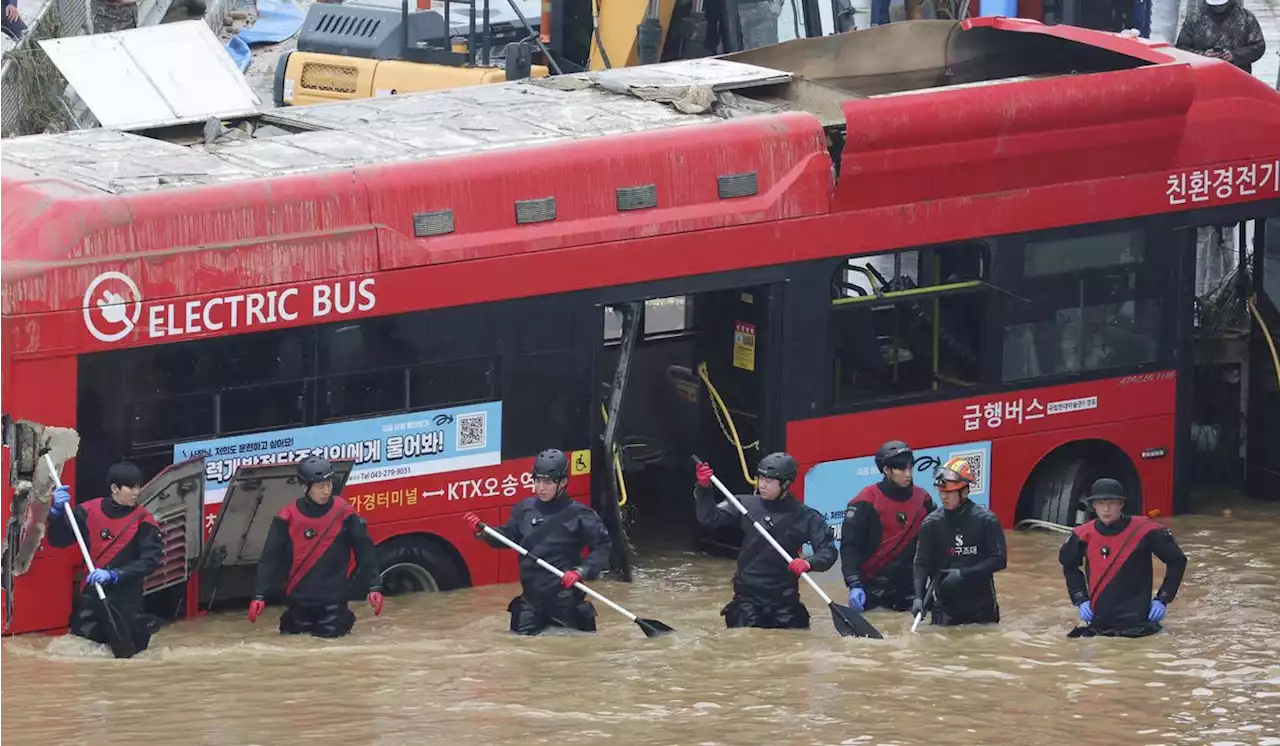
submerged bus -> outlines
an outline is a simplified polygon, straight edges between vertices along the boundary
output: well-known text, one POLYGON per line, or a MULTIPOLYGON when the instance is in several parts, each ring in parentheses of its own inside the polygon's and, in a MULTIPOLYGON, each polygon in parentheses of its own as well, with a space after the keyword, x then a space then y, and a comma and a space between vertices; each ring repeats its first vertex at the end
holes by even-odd
MULTIPOLYGON (((145 495, 166 533, 166 562, 149 584, 149 609, 173 617, 244 599, 270 515, 299 494, 292 464, 313 451, 341 461, 344 496, 369 522, 389 592, 440 590, 516 580, 516 560, 472 539, 458 514, 470 510, 496 523, 528 492, 530 457, 547 446, 571 453, 571 493, 600 510, 616 539, 612 573, 624 580, 646 535, 687 547, 733 545, 735 536, 700 536, 691 510, 692 453, 708 460, 731 488, 745 490, 758 457, 785 448, 802 464, 796 492, 839 525, 845 503, 875 477, 871 455, 885 439, 908 440, 922 472, 956 454, 970 459, 978 479, 972 494, 1009 526, 1026 517, 1073 524, 1081 490, 1104 473, 1125 483, 1133 511, 1170 515, 1186 507, 1176 457, 1186 444, 1196 230, 1246 222, 1259 237, 1280 208, 1280 94, 1229 65, 1148 41, 1026 21, 985 18, 902 23, 709 59, 268 112, 221 139, 97 129, 7 140, 3 150, 3 411, 12 419, 77 429, 81 448, 65 471, 78 499, 100 494, 107 465, 126 457, 156 477, 145 495)), ((11 584, 10 633, 64 629, 80 562, 75 550, 43 550, 11 584)))

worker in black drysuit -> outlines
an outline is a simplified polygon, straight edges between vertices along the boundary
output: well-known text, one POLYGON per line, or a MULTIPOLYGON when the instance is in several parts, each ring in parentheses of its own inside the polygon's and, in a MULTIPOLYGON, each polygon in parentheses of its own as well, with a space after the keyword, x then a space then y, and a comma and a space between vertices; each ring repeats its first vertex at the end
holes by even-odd
POLYGON ((717 504, 717 494, 711 486, 712 468, 704 462, 697 466, 695 495, 697 520, 708 531, 740 525, 745 535, 738 555, 736 572, 733 579, 734 597, 721 611, 727 627, 754 627, 780 629, 808 629, 811 618, 799 595, 798 577, 809 570, 824 571, 835 565, 838 549, 831 530, 821 513, 803 504, 789 492, 799 472, 796 460, 787 453, 772 453, 762 458, 757 467, 757 493, 737 497, 748 512, 745 517, 730 503, 717 504), (793 559, 785 560, 753 527, 752 520, 759 522, 793 559), (808 560, 798 556, 807 542, 814 550, 808 560))
POLYGON ((985 508, 972 502, 968 496, 974 480, 972 469, 963 458, 955 457, 936 469, 934 478, 943 506, 925 518, 920 531, 914 565, 915 599, 912 604, 912 614, 920 614, 928 602, 932 609, 931 620, 934 625, 946 626, 1000 622, 1000 615, 993 575, 1008 565, 1004 533, 997 517, 985 508))
MULTIPOLYGON (((611 550, 611 543, 607 528, 594 510, 572 499, 566 492, 569 481, 569 460, 559 449, 546 449, 535 457, 532 469, 535 495, 516 504, 505 526, 492 528, 526 549, 531 556, 521 557, 519 564, 522 593, 509 602, 510 630, 519 635, 537 635, 553 626, 588 632, 596 632, 596 611, 583 592, 572 586, 580 581, 597 579, 607 566, 611 550), (533 557, 538 557, 565 572, 562 579, 537 564, 533 557), (581 559, 584 548, 589 551, 586 559, 581 559)), ((472 511, 463 516, 478 538, 497 548, 509 547, 483 532, 480 518, 472 511)))
POLYGON ((840 554, 844 578, 849 591, 849 605, 859 611, 880 608, 902 611, 910 609, 914 599, 913 568, 918 534, 924 519, 937 508, 930 495, 923 489, 913 484, 914 454, 904 441, 890 441, 883 444, 875 454, 875 465, 883 476, 882 480, 861 490, 848 504, 841 532, 840 554))
MULTIPOLYGON (((108 643, 107 620, 100 618, 101 610, 94 584, 100 584, 112 609, 119 615, 124 629, 129 629, 136 652, 145 651, 158 625, 158 620, 143 613, 144 584, 147 577, 159 567, 162 556, 162 542, 157 522, 148 510, 136 504, 143 482, 141 470, 131 462, 119 462, 108 468, 109 496, 88 501, 71 509, 95 567, 83 580, 73 608, 69 626, 71 633, 98 643, 108 643)), ((55 489, 50 511, 47 537, 51 547, 61 548, 76 545, 76 537, 66 518, 66 511, 71 497, 69 487, 61 486, 55 489)))
POLYGON ((349 586, 348 568, 353 553, 357 563, 353 577, 368 580, 367 600, 377 617, 381 613, 384 602, 374 546, 365 521, 344 499, 333 495, 333 468, 328 460, 310 455, 297 465, 297 474, 305 490, 304 495, 280 511, 273 519, 263 548, 256 578, 255 595, 249 606, 248 618, 252 623, 264 612, 267 597, 283 597, 286 607, 278 626, 282 634, 309 634, 323 638, 337 638, 347 635, 354 626, 355 616, 348 606, 349 586))
POLYGON ((1072 638, 1097 636, 1142 637, 1160 632, 1167 605, 1174 601, 1185 572, 1188 559, 1176 542, 1170 529, 1147 517, 1124 515, 1125 498, 1123 488, 1117 480, 1104 478, 1095 481, 1083 501, 1096 515, 1095 519, 1074 528, 1060 549, 1059 559, 1063 569, 1069 596, 1085 626, 1075 628, 1067 635, 1072 638), (1159 590, 1153 597, 1152 555, 1165 563, 1167 571, 1159 590))

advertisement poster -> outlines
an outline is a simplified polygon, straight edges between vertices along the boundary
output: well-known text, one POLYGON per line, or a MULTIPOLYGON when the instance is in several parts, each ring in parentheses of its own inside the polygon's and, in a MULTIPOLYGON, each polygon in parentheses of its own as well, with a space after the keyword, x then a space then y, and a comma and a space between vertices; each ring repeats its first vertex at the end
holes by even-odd
MULTIPOLYGON (((804 479, 805 503, 822 513, 834 528, 838 539, 847 505, 863 488, 877 482, 882 478, 875 466, 874 455, 817 464, 808 471, 804 479)), ((914 450, 915 462, 914 483, 928 492, 938 506, 941 502, 933 483, 933 472, 938 466, 957 456, 966 459, 974 473, 975 483, 971 488, 969 497, 975 503, 989 507, 987 477, 990 461, 990 441, 963 444, 914 450)))
POLYGON ((205 499, 208 504, 220 502, 238 466, 297 462, 312 454, 332 460, 354 460, 348 485, 495 465, 501 463, 501 401, 366 419, 178 444, 174 448, 174 463, 205 454, 206 458, 205 499))

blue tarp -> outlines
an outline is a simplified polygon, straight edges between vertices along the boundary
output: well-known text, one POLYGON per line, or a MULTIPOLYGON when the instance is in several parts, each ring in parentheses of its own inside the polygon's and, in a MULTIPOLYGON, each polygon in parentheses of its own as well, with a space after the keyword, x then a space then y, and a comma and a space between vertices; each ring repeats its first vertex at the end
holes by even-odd
POLYGON ((251 60, 251 53, 247 44, 243 41, 239 35, 235 35, 229 40, 226 46, 228 52, 239 70, 243 73, 247 70, 251 60))
POLYGON ((226 47, 231 57, 242 72, 246 70, 250 62, 250 45, 279 43, 294 36, 300 29, 306 13, 292 0, 256 0, 256 20, 253 25, 244 27, 237 35, 232 37, 226 47))

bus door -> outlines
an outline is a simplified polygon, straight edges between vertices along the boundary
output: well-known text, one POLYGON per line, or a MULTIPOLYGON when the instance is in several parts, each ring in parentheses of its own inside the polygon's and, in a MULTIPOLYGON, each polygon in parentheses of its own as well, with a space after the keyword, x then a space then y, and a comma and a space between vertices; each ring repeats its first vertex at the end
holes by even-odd
POLYGON ((696 548, 732 555, 742 539, 740 530, 709 535, 698 528, 694 508, 694 454, 712 464, 723 483, 739 495, 755 489, 748 479, 761 455, 761 442, 778 444, 781 430, 771 418, 769 387, 776 379, 775 341, 768 332, 779 324, 770 314, 781 306, 773 296, 778 286, 763 285, 615 303, 603 308, 603 348, 598 367, 601 393, 593 428, 600 467, 592 470, 596 506, 613 533, 615 545, 614 570, 626 580, 632 556, 641 545, 645 551, 686 551, 696 548))
MULTIPOLYGON (((780 423, 776 421, 778 397, 769 395, 780 369, 777 319, 772 318, 774 309, 781 310, 780 285, 714 291, 699 296, 697 361, 694 371, 701 385, 697 444, 698 456, 712 465, 720 481, 736 494, 751 494, 755 488, 755 468, 762 455, 782 448, 780 423)), ((707 552, 735 555, 743 537, 737 528, 727 531, 699 532, 699 547, 707 552)))

